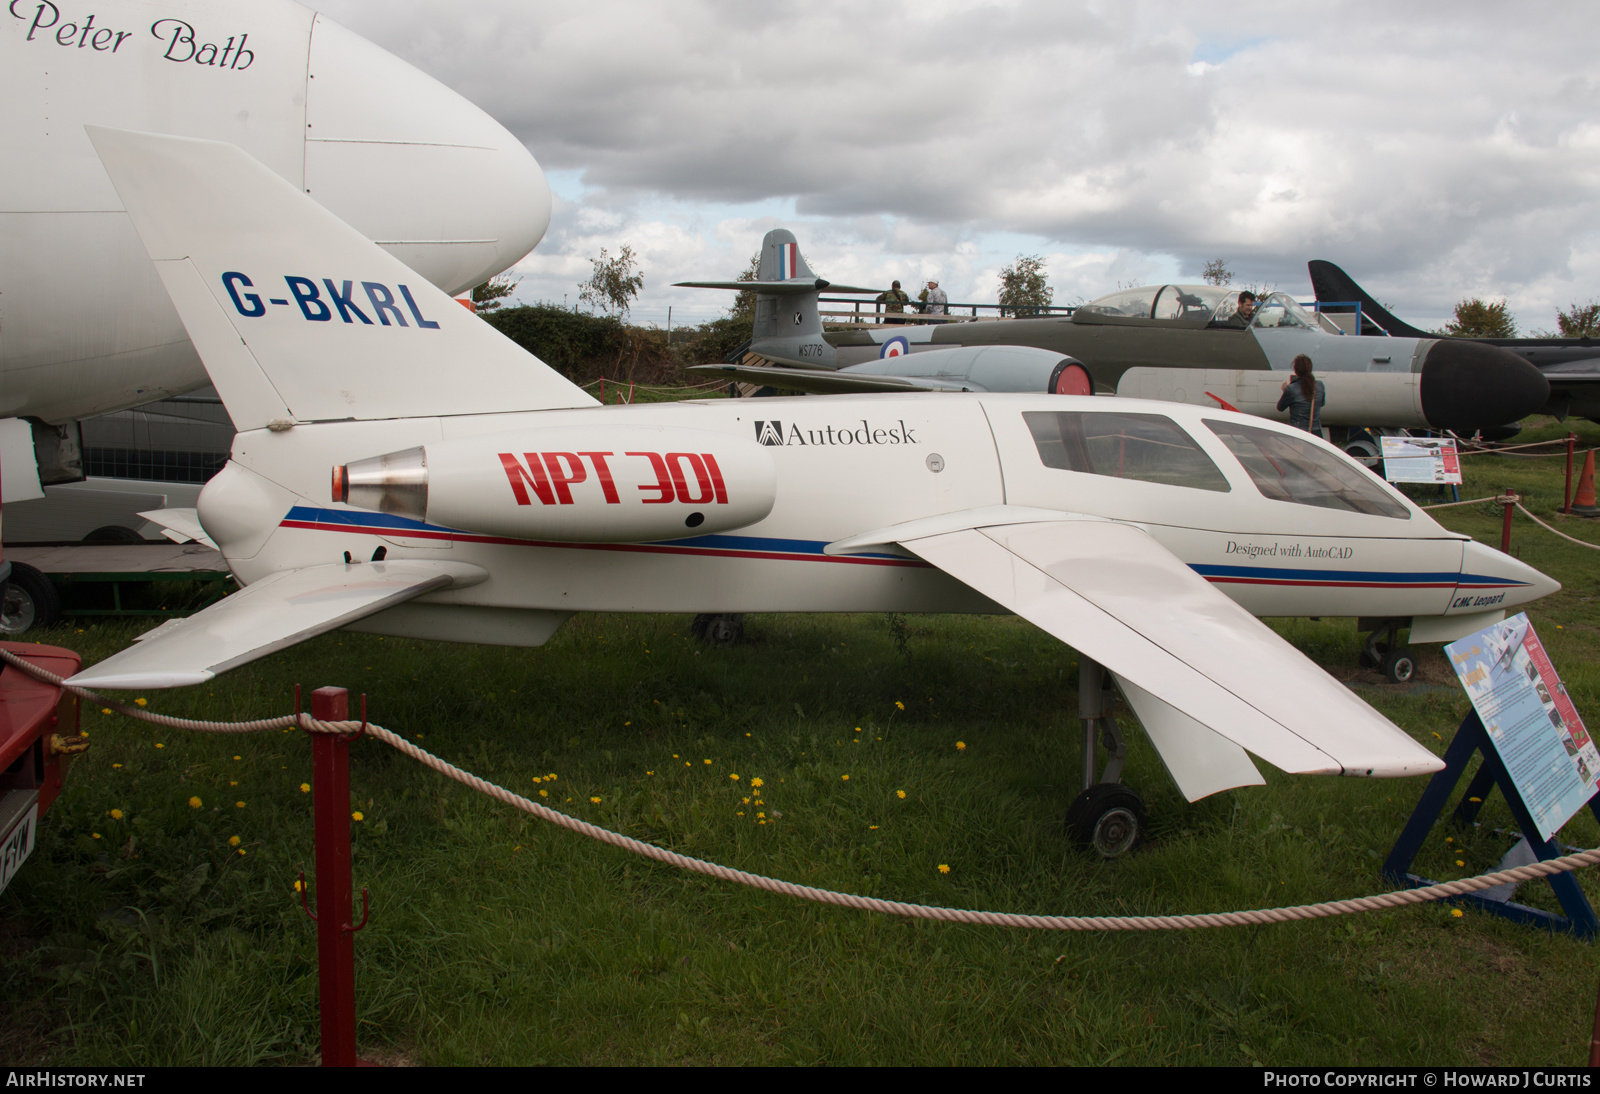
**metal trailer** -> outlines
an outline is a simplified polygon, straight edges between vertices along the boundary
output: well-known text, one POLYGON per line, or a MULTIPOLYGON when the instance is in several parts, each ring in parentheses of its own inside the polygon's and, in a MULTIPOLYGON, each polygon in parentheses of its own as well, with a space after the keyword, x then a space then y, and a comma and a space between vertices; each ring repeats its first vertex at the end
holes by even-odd
POLYGON ((168 618, 189 614, 223 597, 230 589, 231 574, 218 550, 195 543, 138 543, 126 544, 6 547, 6 559, 13 565, 0 614, 0 634, 16 635, 35 627, 48 626, 63 617, 116 616, 152 616, 168 618), (203 582, 208 586, 199 603, 190 603, 179 609, 124 605, 125 586, 176 582, 203 582), (81 590, 98 588, 101 592, 82 595, 81 590))

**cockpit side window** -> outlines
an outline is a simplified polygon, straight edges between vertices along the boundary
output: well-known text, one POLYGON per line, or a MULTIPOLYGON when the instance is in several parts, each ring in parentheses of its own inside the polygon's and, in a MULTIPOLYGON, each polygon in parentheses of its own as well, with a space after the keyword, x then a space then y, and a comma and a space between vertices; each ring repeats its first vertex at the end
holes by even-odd
POLYGON ((1022 413, 1045 467, 1228 493, 1232 487, 1213 461, 1177 423, 1162 414, 1063 411, 1022 413))
POLYGON ((1411 511, 1389 492, 1389 488, 1356 463, 1301 438, 1233 421, 1204 419, 1205 423, 1239 460, 1264 497, 1272 500, 1399 519, 1410 519, 1411 511))

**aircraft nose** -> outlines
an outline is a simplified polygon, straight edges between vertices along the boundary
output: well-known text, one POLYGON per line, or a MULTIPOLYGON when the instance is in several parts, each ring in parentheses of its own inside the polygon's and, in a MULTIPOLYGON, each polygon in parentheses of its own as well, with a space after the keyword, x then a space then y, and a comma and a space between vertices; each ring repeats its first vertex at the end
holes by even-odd
POLYGON ((320 14, 316 16, 310 44, 306 104, 305 187, 313 198, 449 294, 461 292, 512 266, 538 244, 550 224, 551 190, 536 160, 514 136, 482 110, 436 80, 320 14))
POLYGON ((1562 586, 1559 582, 1517 559, 1475 541, 1465 543, 1460 582, 1457 589, 1456 601, 1469 596, 1473 604, 1460 606, 1491 610, 1530 603, 1559 591, 1562 586))
POLYGON ((1535 366, 1504 348, 1466 340, 1437 340, 1425 355, 1420 378, 1420 399, 1424 417, 1432 427, 1462 432, 1510 423, 1539 410, 1550 398, 1549 382, 1535 366))

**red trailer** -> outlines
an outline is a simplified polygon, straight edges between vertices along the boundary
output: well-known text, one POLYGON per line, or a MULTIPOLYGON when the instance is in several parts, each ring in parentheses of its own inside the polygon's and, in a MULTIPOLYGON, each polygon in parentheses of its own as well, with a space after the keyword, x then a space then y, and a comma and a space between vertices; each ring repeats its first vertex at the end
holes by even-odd
MULTIPOLYGON (((0 891, 5 887, 33 850, 38 820, 60 792, 72 755, 87 749, 89 743, 80 733, 80 701, 76 695, 38 680, 9 664, 0 669, 0 891)), ((80 666, 79 654, 66 649, 42 645, 4 642, 0 647, 62 677, 72 676, 80 666)))

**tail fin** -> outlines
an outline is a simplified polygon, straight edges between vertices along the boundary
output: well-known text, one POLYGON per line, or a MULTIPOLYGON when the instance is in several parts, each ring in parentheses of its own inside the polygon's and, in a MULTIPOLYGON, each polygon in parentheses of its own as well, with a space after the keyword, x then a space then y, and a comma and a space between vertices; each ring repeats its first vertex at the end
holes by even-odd
MULTIPOLYGON (((1362 322, 1361 334, 1384 333, 1396 337, 1427 338, 1435 336, 1403 322, 1379 304, 1356 283, 1348 274, 1335 264, 1324 260, 1310 260, 1308 266, 1316 300, 1320 303, 1358 304, 1362 322)), ((1354 310, 1325 308, 1323 310, 1354 310)))
POLYGON ((818 280, 800 253, 796 238, 791 231, 783 229, 773 229, 764 238, 758 264, 758 280, 762 282, 796 280, 818 280))
POLYGON ((752 337, 751 350, 763 356, 787 361, 831 365, 835 361, 823 361, 831 347, 824 340, 818 304, 821 289, 829 283, 819 280, 802 257, 794 234, 784 229, 775 229, 765 234, 760 255, 758 282, 797 282, 814 286, 810 291, 777 293, 758 291, 752 337))
POLYGON ((506 338, 245 152, 231 144, 89 126, 89 135, 235 425, 242 431, 274 423, 448 415, 595 405, 591 397, 506 338))
POLYGON ((755 291, 757 299, 750 352, 771 360, 799 366, 838 368, 836 350, 824 340, 818 302, 821 291, 843 294, 880 294, 878 289, 836 285, 817 277, 802 256, 793 232, 776 228, 765 235, 757 263, 757 278, 753 281, 702 281, 678 283, 676 287, 716 288, 755 291))

